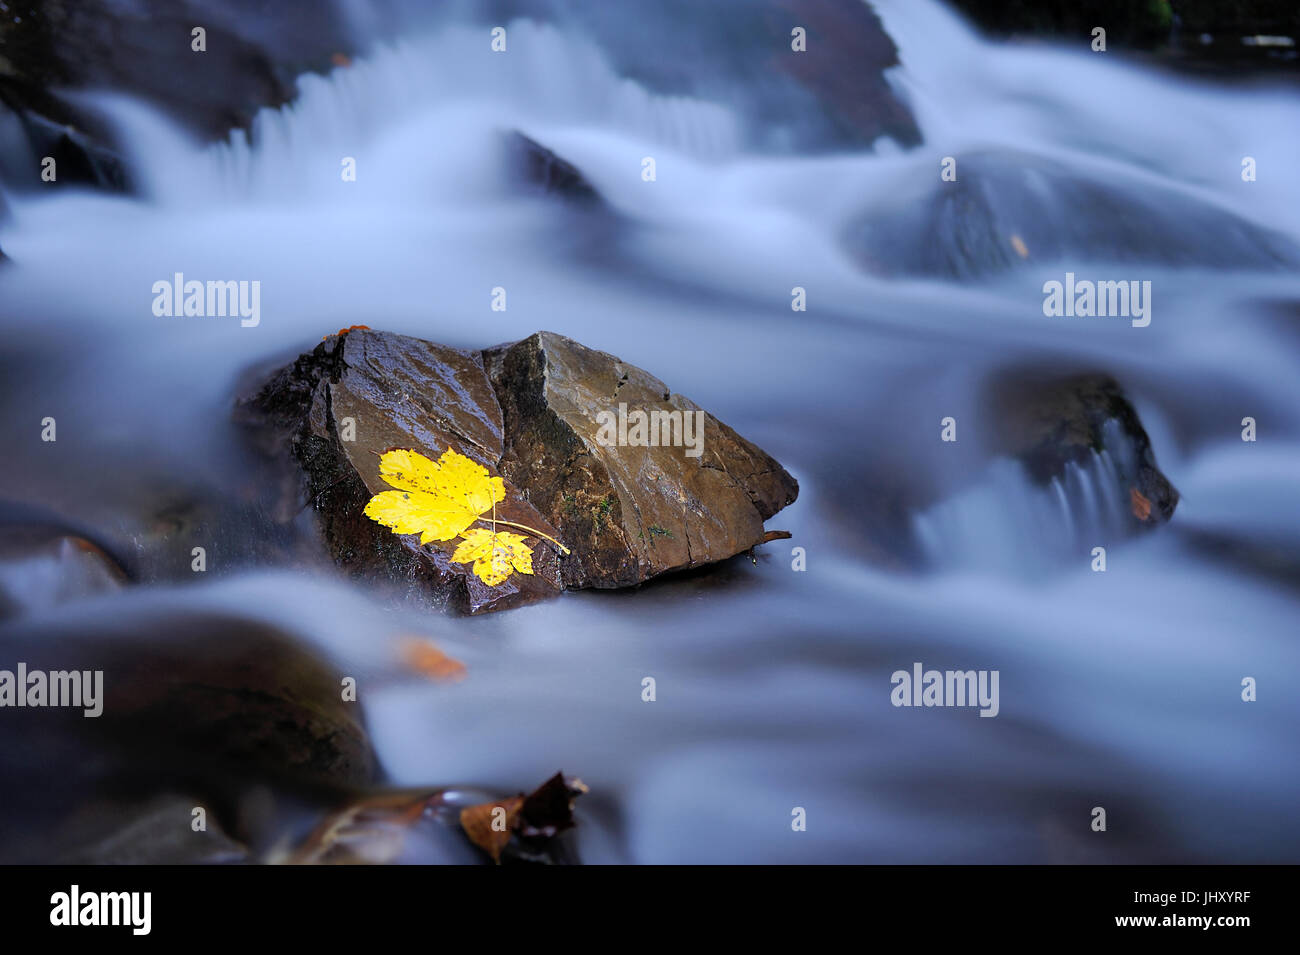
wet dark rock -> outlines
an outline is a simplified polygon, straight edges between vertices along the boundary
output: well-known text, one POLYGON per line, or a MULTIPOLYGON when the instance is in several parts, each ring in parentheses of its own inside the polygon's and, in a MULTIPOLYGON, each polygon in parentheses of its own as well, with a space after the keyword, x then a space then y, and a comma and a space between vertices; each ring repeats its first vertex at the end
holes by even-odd
POLYGON ((113 90, 140 98, 201 139, 220 140, 234 128, 248 129, 258 109, 286 104, 296 96, 295 78, 303 72, 330 70, 335 54, 349 49, 348 30, 333 6, 326 5, 306 16, 299 7, 248 0, 225 0, 205 5, 201 14, 168 0, 137 0, 129 4, 105 0, 33 0, 11 7, 0 19, 0 171, 11 188, 51 188, 69 184, 129 192, 133 183, 112 130, 68 93, 84 90, 113 90), (40 180, 40 160, 48 155, 57 159, 58 178, 52 184, 40 180), (192 50, 191 31, 197 26, 206 29, 206 51, 192 50))
POLYGON ((1214 268, 1276 269, 1300 266, 1300 248, 1291 240, 1217 208, 1172 191, 1129 180, 1095 180, 1060 163, 1024 154, 983 153, 957 157, 957 182, 936 182, 922 195, 902 194, 865 214, 846 236, 849 249, 872 272, 970 280, 1015 269, 1061 262, 1115 262, 1214 268))
MULTIPOLYGON (((141 820, 141 805, 170 797, 184 797, 207 809, 211 824, 244 844, 258 836, 254 807, 270 792, 290 799, 325 804, 376 781, 377 767, 358 704, 342 700, 341 674, 294 638, 259 621, 232 615, 138 607, 119 611, 108 620, 79 619, 48 623, 15 620, 0 627, 0 666, 12 671, 21 660, 29 670, 103 670, 100 716, 84 717, 82 708, 6 708, 0 724, 0 764, 5 778, 24 782, 9 789, 0 822, 0 859, 46 861, 86 849, 141 820)), ((189 809, 173 823, 189 835, 189 809)), ((208 847, 195 836, 195 852, 208 847)))
POLYGON ((330 338, 278 374, 237 411, 269 458, 285 460, 298 475, 298 501, 313 506, 330 553, 343 568, 374 582, 400 585, 437 605, 469 613, 513 607, 572 588, 630 586, 660 574, 721 561, 764 542, 763 521, 794 500, 798 486, 775 460, 646 372, 558 335, 542 333, 477 354, 404 336, 358 329, 330 338), (379 455, 394 448, 410 448, 435 459, 450 447, 504 478, 507 498, 498 508, 498 517, 535 528, 564 542, 573 552, 562 559, 551 545, 538 541, 533 554, 534 575, 518 574, 490 588, 465 565, 449 561, 457 542, 419 544, 417 535, 397 536, 362 513, 370 496, 389 488, 379 477, 379 455), (606 447, 600 443, 600 412, 618 413, 620 403, 632 411, 675 413, 679 443, 686 440, 684 415, 700 412, 704 421, 702 455, 689 457, 686 446, 606 447), (355 441, 343 441, 340 430, 348 417, 356 424, 355 441))
POLYGON ((753 135, 752 148, 785 151, 793 140, 810 149, 863 148, 885 135, 908 147, 921 141, 914 119, 886 81, 884 71, 898 64, 897 50, 872 9, 859 0, 622 0, 618 3, 575 3, 570 0, 484 0, 473 5, 473 14, 486 26, 520 17, 554 24, 567 33, 590 36, 616 71, 658 95, 691 97, 725 104, 744 116, 753 135), (807 30, 808 52, 796 54, 791 48, 791 30, 798 25, 807 30))
POLYGON ((562 566, 566 587, 617 587, 637 584, 657 575, 723 560, 763 542, 763 522, 797 497, 797 483, 774 459, 705 412, 701 456, 689 457, 684 446, 601 446, 599 414, 618 415, 619 409, 676 414, 683 420, 702 409, 645 371, 557 334, 540 332, 519 343, 487 350, 484 358, 504 411, 506 443, 501 469, 508 480, 527 488, 531 502, 549 517, 575 555, 562 566))
POLYGON ((38 526, 0 524, 0 619, 43 609, 55 608, 73 600, 116 591, 129 581, 127 572, 103 547, 85 537, 57 532, 38 526))
POLYGON ((116 591, 138 579, 138 567, 124 550, 89 526, 68 519, 46 508, 14 500, 0 499, 0 620, 30 612, 57 607, 70 601, 116 591))
MULTIPOLYGON (((411 448, 435 459, 450 448, 495 472, 504 450, 501 410, 479 355, 413 338, 359 329, 329 338, 281 372, 239 410, 241 419, 255 426, 264 450, 274 457, 291 457, 300 470, 299 499, 314 506, 323 536, 334 559, 354 576, 379 583, 402 582, 409 591, 461 612, 473 613, 521 605, 559 592, 561 585, 557 554, 548 545, 534 548, 534 575, 516 575, 492 588, 473 574, 470 565, 450 562, 455 542, 421 545, 417 536, 399 536, 362 514, 372 495, 391 488, 379 476, 380 454, 395 448, 411 448), (356 441, 344 441, 339 428, 346 417, 355 423, 356 441)), ((520 487, 507 483, 507 497, 498 507, 498 516, 556 536, 556 530, 529 502, 520 487)))
POLYGON ((105 133, 90 133, 71 124, 77 120, 69 113, 67 122, 61 123, 19 105, 11 110, 14 123, 8 124, 4 158, 0 162, 6 181, 15 188, 27 190, 58 188, 69 185, 86 186, 117 192, 130 191, 131 187, 125 162, 119 153, 104 141, 105 133), (43 161, 47 156, 55 161, 56 178, 48 183, 42 179, 43 161))
POLYGON ((1131 483, 1122 490, 1139 494, 1150 506, 1146 518, 1138 513, 1146 509, 1137 498, 1133 498, 1135 520, 1145 527, 1169 521, 1179 501, 1179 493, 1157 466, 1150 440, 1136 412, 1118 383, 1107 374, 1089 373, 1057 377, 1021 371, 1003 377, 989 389, 986 420, 990 421, 989 436, 996 451, 1019 459, 1037 482, 1045 483, 1062 474, 1068 462, 1082 463, 1093 453, 1105 449, 1123 460, 1131 460, 1133 473, 1119 473, 1120 479, 1131 483), (1109 447, 1104 435, 1109 422, 1116 423, 1127 447, 1109 447))
POLYGON ((509 174, 513 180, 527 185, 544 194, 557 196, 575 203, 586 205, 600 204, 603 200, 579 169, 536 141, 515 130, 504 135, 504 143, 509 174))
POLYGON ((192 810, 204 801, 198 796, 167 793, 133 802, 101 801, 80 808, 66 823, 56 839, 67 847, 54 858, 47 855, 41 861, 75 865, 183 865, 244 863, 250 861, 249 848, 228 836, 216 818, 205 819, 205 828, 195 831, 187 821, 193 819, 192 810))
POLYGON ((785 48, 774 62, 814 96, 837 127, 842 140, 869 143, 883 134, 906 146, 914 146, 922 140, 914 120, 885 79, 883 71, 898 64, 897 49, 872 8, 867 3, 838 0, 770 0, 767 21, 784 32, 785 48), (807 52, 794 55, 790 49, 790 29, 797 24, 807 31, 807 52))
POLYGON ((201 13, 169 0, 138 0, 128 3, 100 0, 36 0, 22 4, 22 17, 6 16, 0 27, 0 90, 11 105, 17 103, 62 125, 76 121, 76 111, 52 90, 102 88, 118 90, 144 99, 199 136, 220 139, 233 127, 246 128, 259 108, 284 104, 295 96, 294 78, 304 71, 329 69, 333 53, 349 52, 347 26, 331 4, 313 8, 309 16, 296 5, 266 3, 261 0, 226 0, 205 4, 201 13), (196 26, 206 29, 206 51, 192 50, 191 32, 196 26))

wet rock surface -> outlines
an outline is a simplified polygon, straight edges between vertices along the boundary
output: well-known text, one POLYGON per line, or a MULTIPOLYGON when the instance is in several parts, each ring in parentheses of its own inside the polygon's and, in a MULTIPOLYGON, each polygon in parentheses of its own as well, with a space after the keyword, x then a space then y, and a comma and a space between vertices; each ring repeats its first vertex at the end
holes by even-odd
POLYGON ((184 5, 157 0, 116 3, 111 0, 36 0, 11 7, 0 19, 0 161, 0 170, 12 189, 90 186, 110 191, 130 191, 135 186, 112 129, 72 93, 89 88, 114 90, 139 98, 202 139, 221 139, 233 129, 248 129, 258 109, 286 104, 296 96, 295 80, 302 72, 330 70, 338 53, 349 50, 346 25, 332 7, 322 7, 306 18, 293 6, 269 4, 256 0, 231 0, 205 5, 200 17, 184 5), (50 183, 40 179, 42 157, 55 158, 58 178, 50 183), (198 26, 206 31, 203 51, 195 50, 192 32, 198 26))
POLYGON ((340 674, 291 636, 263 623, 231 615, 152 609, 121 614, 111 622, 12 622, 0 628, 5 670, 23 660, 27 671, 103 671, 97 717, 84 716, 84 707, 7 708, 0 724, 0 762, 6 778, 24 781, 8 793, 6 813, 0 814, 0 857, 7 861, 61 858, 68 853, 121 855, 124 835, 143 827, 158 836, 157 860, 179 853, 190 861, 233 850, 229 839, 245 842, 258 836, 257 805, 266 792, 325 803, 376 780, 377 766, 358 705, 342 700, 340 674), (202 806, 212 818, 210 835, 183 839, 154 825, 157 803, 179 800, 189 806, 171 821, 176 831, 191 836, 189 807, 202 806))
POLYGON ((511 180, 541 194, 552 195, 581 206, 596 206, 604 204, 600 195, 578 168, 538 142, 517 131, 510 131, 503 136, 507 173, 511 180))
MULTIPOLYGON (((528 488, 531 501, 552 519, 577 558, 564 563, 565 584, 572 587, 616 587, 637 584, 659 574, 718 561, 751 548, 763 540, 763 522, 797 497, 797 483, 773 458, 647 372, 564 337, 542 331, 517 344, 487 350, 484 357, 504 410, 507 438, 501 473, 528 488), (604 446, 600 418, 617 423, 621 405, 630 424, 632 412, 661 415, 655 438, 662 442, 665 418, 670 432, 682 435, 683 446, 604 446), (685 444, 687 426, 704 423, 698 457, 685 444)), ((636 436, 630 425, 626 437, 636 436)))
POLYGON ((103 0, 40 0, 22 5, 21 15, 8 16, 0 27, 5 57, 0 65, 0 89, 9 102, 19 102, 60 123, 70 122, 70 106, 51 91, 92 87, 122 90, 152 103, 200 136, 222 137, 233 127, 247 127, 258 108, 285 103, 294 95, 293 79, 304 70, 329 68, 332 53, 348 50, 346 23, 328 4, 305 16, 297 8, 254 0, 229 0, 205 5, 201 16, 169 0, 138 0, 126 4, 103 0), (193 29, 201 26, 206 31, 203 51, 194 50, 193 29))
MULTIPOLYGON (((450 562, 455 542, 421 545, 417 536, 394 534, 362 513, 371 496, 391 488, 379 476, 380 455, 390 449, 409 448, 435 459, 450 448, 494 472, 504 450, 501 411, 478 354, 403 336, 358 329, 331 337, 277 375, 255 398, 241 406, 238 417, 255 426, 264 449, 274 456, 291 458, 300 469, 299 500, 314 507, 324 540, 337 563, 357 577, 380 583, 395 582, 441 606, 468 613, 519 606, 561 590, 557 553, 546 546, 534 549, 534 575, 516 575, 492 588, 474 575, 469 565, 450 562)), ((497 516, 555 535, 555 530, 517 487, 507 484, 505 500, 498 505, 497 516)))
POLYGON ((469 614, 517 606, 570 588, 630 586, 664 573, 720 561, 764 542, 764 521, 796 498, 797 484, 772 458, 645 371, 550 332, 477 354, 404 336, 358 329, 330 338, 278 374, 237 412, 266 453, 297 468, 299 500, 314 507, 328 551, 343 568, 372 581, 398 583, 438 605, 469 614), (559 538, 572 552, 565 558, 545 542, 534 547, 532 575, 518 574, 489 587, 466 564, 450 562, 456 542, 421 544, 417 535, 396 535, 362 514, 367 500, 389 487, 379 476, 380 454, 405 447, 434 459, 450 448, 504 478, 506 494, 496 516, 559 538), (656 446, 619 446, 611 428, 612 447, 602 444, 600 415, 618 416, 620 404, 625 410, 668 414, 668 431, 656 429, 656 446), (688 455, 687 438, 702 438, 699 457, 688 455))
POLYGON ((872 8, 867 3, 846 3, 841 0, 771 0, 765 15, 775 29, 782 29, 786 37, 786 49, 774 59, 776 64, 816 98, 837 130, 837 139, 869 143, 879 136, 888 136, 905 147, 919 144, 922 137, 908 109, 901 103, 886 80, 883 71, 898 64, 897 49, 872 8), (789 31, 794 24, 807 30, 808 53, 789 55, 789 31))
POLYGON ((1034 479, 1043 483, 1061 475, 1067 463, 1084 461, 1092 452, 1107 451, 1132 462, 1132 474, 1119 473, 1119 479, 1133 481, 1124 491, 1141 495, 1133 498, 1135 519, 1145 526, 1169 521, 1180 498, 1177 490, 1158 468, 1149 438, 1134 408, 1115 379, 1105 373, 1085 373, 1056 377, 1022 370, 995 383, 987 392, 991 439, 996 450, 1020 460, 1034 479), (1107 426, 1113 422, 1128 447, 1110 447, 1106 439, 1107 426))
POLYGON ((119 563, 96 542, 77 535, 54 533, 40 527, 0 526, 0 619, 59 606, 71 600, 118 591, 130 578, 119 563))

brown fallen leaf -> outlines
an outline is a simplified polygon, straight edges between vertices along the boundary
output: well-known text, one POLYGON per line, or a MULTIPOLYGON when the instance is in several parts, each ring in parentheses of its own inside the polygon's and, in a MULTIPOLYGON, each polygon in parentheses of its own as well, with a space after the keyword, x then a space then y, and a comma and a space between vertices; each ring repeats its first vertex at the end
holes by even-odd
POLYGON ((460 812, 460 822, 468 838, 498 863, 513 835, 528 844, 523 854, 538 855, 547 842, 574 825, 573 806, 577 797, 589 791, 588 787, 577 778, 566 779, 560 771, 532 793, 468 807, 460 812))
POLYGON ((1027 258, 1029 255, 1029 251, 1023 239, 1017 234, 1010 235, 1010 242, 1013 248, 1021 258, 1027 258))
POLYGON ((464 679, 467 673, 467 667, 462 662, 448 656, 430 641, 417 638, 407 638, 400 643, 400 655, 405 666, 412 671, 438 682, 457 682, 464 679))
POLYGON ((1146 521, 1150 519, 1151 509, 1151 502, 1135 487, 1130 489, 1131 506, 1132 512, 1140 521, 1146 521))
POLYGON ((520 795, 499 801, 480 804, 463 809, 460 814, 460 823, 471 842, 488 853, 494 862, 499 863, 501 854, 509 842, 518 822, 520 810, 524 803, 524 797, 520 795))

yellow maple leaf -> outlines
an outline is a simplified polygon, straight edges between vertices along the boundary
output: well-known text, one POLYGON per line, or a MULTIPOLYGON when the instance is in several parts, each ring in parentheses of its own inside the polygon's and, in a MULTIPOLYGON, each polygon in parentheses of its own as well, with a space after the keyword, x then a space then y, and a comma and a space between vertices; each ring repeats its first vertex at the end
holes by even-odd
POLYGON ((513 570, 528 575, 533 574, 532 553, 523 536, 509 532, 476 528, 467 531, 452 556, 452 562, 463 563, 473 562, 473 572, 490 586, 494 586, 509 578, 513 570))
POLYGON ((451 559, 456 563, 473 563, 473 571, 490 586, 496 586, 515 572, 532 575, 532 552, 521 535, 497 530, 497 525, 506 525, 551 542, 565 556, 570 550, 548 535, 527 526, 497 518, 495 505, 506 498, 503 479, 491 476, 486 468, 449 448, 436 462, 413 450, 397 449, 382 454, 379 474, 394 490, 377 493, 366 505, 363 514, 399 534, 420 534, 421 543, 448 541, 464 534, 451 559), (491 529, 469 527, 477 521, 490 522, 491 529))
POLYGON ((401 449, 387 452, 380 457, 380 477, 396 490, 382 492, 374 496, 365 506, 365 515, 401 534, 420 533, 421 544, 454 539, 505 497, 504 483, 500 477, 491 477, 486 468, 449 448, 436 463, 417 452, 401 449))

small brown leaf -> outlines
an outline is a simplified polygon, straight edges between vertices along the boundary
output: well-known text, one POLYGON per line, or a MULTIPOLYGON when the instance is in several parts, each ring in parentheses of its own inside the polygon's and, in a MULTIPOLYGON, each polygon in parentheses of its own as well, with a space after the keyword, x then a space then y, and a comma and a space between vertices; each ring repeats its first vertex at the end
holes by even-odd
POLYGON ((1142 521, 1146 521, 1150 519, 1151 509, 1151 502, 1135 487, 1130 489, 1131 504, 1131 508, 1135 517, 1142 521))
POLYGON ((487 852, 494 862, 499 862, 501 853, 507 845, 518 822, 520 811, 525 801, 522 795, 503 800, 471 806, 460 811, 460 823, 469 839, 477 846, 487 852), (504 810, 504 814, 497 810, 504 810))
POLYGON ((460 812, 460 823, 469 839, 498 863, 514 835, 521 840, 515 848, 525 854, 535 853, 562 832, 574 826, 573 807, 577 797, 588 792, 588 787, 577 778, 566 778, 558 772, 527 796, 522 795, 469 807, 460 812))
POLYGON ((1010 235, 1010 243, 1017 254, 1022 258, 1027 258, 1029 255, 1029 251, 1023 239, 1017 234, 1010 235))

